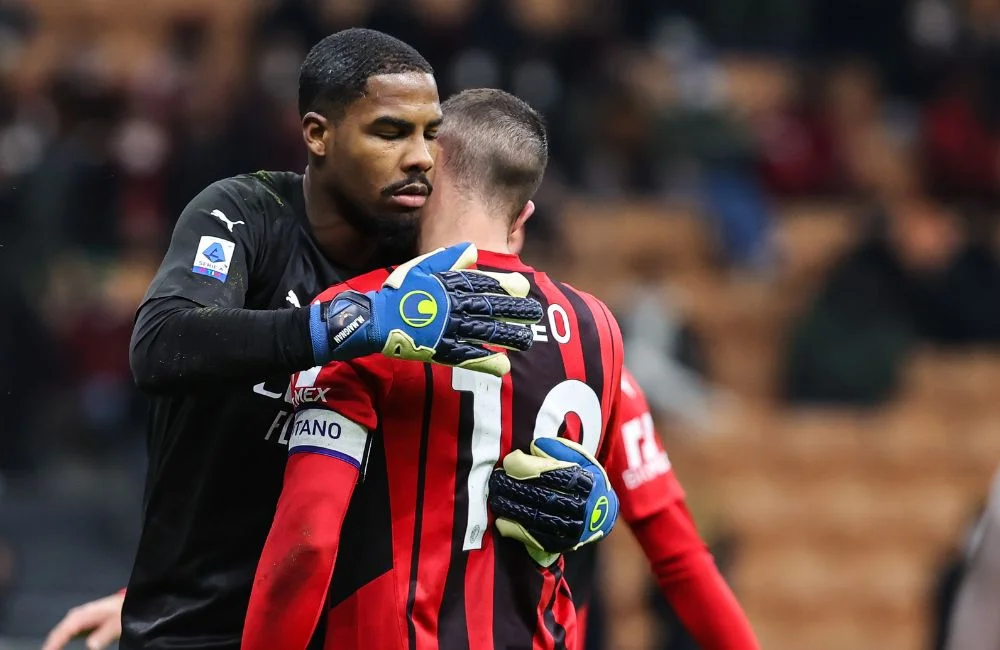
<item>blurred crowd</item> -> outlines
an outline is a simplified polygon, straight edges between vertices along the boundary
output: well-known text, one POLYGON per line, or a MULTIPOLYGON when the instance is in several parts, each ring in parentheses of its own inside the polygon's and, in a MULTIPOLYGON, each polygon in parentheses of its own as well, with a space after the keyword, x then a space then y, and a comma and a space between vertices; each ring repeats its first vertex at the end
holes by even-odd
MULTIPOLYGON (((149 7, 161 24, 147 35, 119 26, 128 3, 4 0, 0 5, 0 229, 6 300, 20 316, 0 339, 9 394, 1 417, 15 430, 52 431, 61 453, 98 453, 132 438, 141 418, 128 375, 127 344, 132 313, 181 209, 202 187, 224 176, 256 169, 300 169, 304 163, 296 109, 297 66, 310 45, 325 34, 358 23, 391 32, 417 47, 435 67, 443 96, 469 86, 504 86, 543 110, 550 124, 553 156, 532 248, 558 253, 560 228, 572 227, 572 214, 561 214, 559 201, 567 195, 689 197, 699 202, 720 240, 721 264, 765 274, 775 263, 769 236, 776 202, 806 198, 856 201, 865 205, 867 233, 856 250, 841 262, 792 335, 787 398, 800 401, 877 402, 889 389, 892 363, 913 336, 952 345, 1000 338, 1000 303, 992 299, 1000 279, 993 252, 992 201, 1000 192, 1000 6, 997 2, 784 0, 659 3, 550 0, 285 1, 219 3, 160 0, 149 7), (32 400, 57 408, 30 409, 32 400)), ((43 461, 32 441, 20 436, 5 441, 0 466, 10 471, 43 461)))
MULTIPOLYGON (((996 257, 996 203, 1000 190, 1000 0, 675 0, 145 0, 0 0, 0 274, 0 305, 0 473, 10 481, 42 474, 59 479, 109 459, 134 459, 140 476, 144 403, 132 385, 127 356, 133 311, 158 263, 175 219, 187 201, 213 180, 250 170, 304 168, 296 103, 297 68, 309 46, 328 32, 358 24, 384 30, 416 46, 435 67, 442 96, 471 86, 504 86, 545 113, 551 129, 552 161, 528 242, 534 259, 560 259, 562 234, 574 224, 564 200, 576 196, 695 202, 717 239, 719 267, 766 280, 780 263, 771 241, 777 207, 790 201, 823 201, 854 205, 861 216, 860 236, 795 318, 784 351, 782 398, 793 403, 876 405, 891 396, 901 360, 918 341, 955 347, 1000 341, 1000 269, 996 257)), ((644 303, 641 299, 623 306, 623 323, 637 322, 635 339, 683 366, 674 388, 703 371, 696 332, 674 321, 668 305, 644 303)), ((664 409, 679 407, 654 386, 650 398, 664 409)), ((0 598, 5 584, 4 551, 0 546, 0 598)))

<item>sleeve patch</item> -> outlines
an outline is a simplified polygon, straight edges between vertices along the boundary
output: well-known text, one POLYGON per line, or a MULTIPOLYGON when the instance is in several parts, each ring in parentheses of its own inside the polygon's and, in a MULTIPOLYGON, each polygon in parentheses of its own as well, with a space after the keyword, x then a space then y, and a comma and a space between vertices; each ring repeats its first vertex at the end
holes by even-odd
POLYGON ((289 441, 289 453, 316 453, 340 459, 360 469, 364 466, 365 457, 367 453, 370 434, 365 428, 338 413, 325 409, 311 408, 296 412, 289 441))
POLYGON ((221 238, 209 236, 202 236, 197 247, 192 269, 194 273, 211 277, 222 282, 226 281, 235 250, 235 243, 221 238))
POLYGON ((628 490, 632 490, 670 471, 671 463, 667 454, 659 442, 651 416, 648 412, 623 424, 620 431, 621 440, 624 448, 627 466, 622 473, 622 480, 628 490))

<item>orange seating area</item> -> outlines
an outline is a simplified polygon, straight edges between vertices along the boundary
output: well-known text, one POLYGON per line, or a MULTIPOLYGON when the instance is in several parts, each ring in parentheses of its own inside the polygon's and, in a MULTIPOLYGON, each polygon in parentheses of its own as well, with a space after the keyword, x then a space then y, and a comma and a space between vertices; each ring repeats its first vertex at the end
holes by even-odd
POLYGON ((667 292, 692 322, 706 343, 713 378, 743 398, 729 434, 699 437, 663 427, 674 466, 695 503, 710 501, 741 542, 732 582, 767 650, 916 650, 926 647, 929 595, 940 561, 957 542, 1000 459, 1000 400, 995 399, 1000 380, 1000 355, 987 352, 950 355, 926 350, 911 359, 898 400, 875 412, 784 410, 775 404, 778 353, 789 318, 821 281, 824 273, 858 236, 858 216, 851 206, 794 205, 782 208, 775 238, 781 264, 777 276, 769 281, 740 278, 715 270, 712 231, 692 207, 578 204, 566 210, 567 236, 575 264, 569 271, 576 284, 605 297, 632 283, 629 262, 659 250, 667 292), (603 257, 623 260, 620 268, 587 262, 603 257))
POLYGON ((30 0, 29 4, 38 21, 36 35, 28 44, 29 50, 22 58, 23 64, 18 66, 17 75, 21 82, 30 86, 39 83, 54 69, 64 62, 90 58, 90 54, 96 53, 107 73, 117 80, 123 81, 155 62, 162 52, 171 30, 177 23, 193 19, 202 20, 207 26, 208 36, 206 40, 213 71, 221 79, 239 77, 247 34, 257 9, 265 4, 250 0, 229 0, 225 2, 205 2, 201 0, 144 0, 140 2, 123 2, 119 0, 30 0))

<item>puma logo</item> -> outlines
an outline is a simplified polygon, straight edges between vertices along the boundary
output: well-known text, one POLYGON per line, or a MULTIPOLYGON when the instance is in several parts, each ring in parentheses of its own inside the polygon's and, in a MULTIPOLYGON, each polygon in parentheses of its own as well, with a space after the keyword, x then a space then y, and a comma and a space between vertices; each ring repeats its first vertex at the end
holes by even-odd
POLYGON ((294 307, 298 308, 301 307, 299 300, 293 290, 289 290, 287 295, 285 299, 289 303, 294 307))
POLYGON ((235 225, 245 225, 245 221, 238 221, 234 222, 229 220, 225 214, 221 210, 215 209, 210 213, 219 219, 227 226, 228 230, 232 233, 235 225))

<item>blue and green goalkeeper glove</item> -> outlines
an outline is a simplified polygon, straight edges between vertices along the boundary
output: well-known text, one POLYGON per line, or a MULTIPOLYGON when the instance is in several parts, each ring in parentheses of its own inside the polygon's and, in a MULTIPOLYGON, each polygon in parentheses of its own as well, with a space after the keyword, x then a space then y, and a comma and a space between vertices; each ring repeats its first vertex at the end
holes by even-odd
POLYGON ((345 291, 329 301, 311 306, 310 332, 316 364, 324 364, 332 360, 346 360, 378 353, 394 358, 454 366, 501 376, 509 373, 510 363, 505 354, 487 349, 483 344, 521 351, 529 349, 534 338, 528 325, 539 321, 543 314, 540 302, 527 297, 530 288, 527 279, 519 273, 496 273, 466 270, 478 260, 475 245, 463 243, 425 254, 397 267, 384 282, 380 290, 364 293, 345 291))
POLYGON ((522 542, 533 559, 542 566, 549 566, 556 561, 561 553, 574 550, 605 537, 612 529, 618 517, 619 505, 618 499, 601 464, 581 446, 564 438, 539 438, 532 442, 529 455, 517 449, 504 458, 503 467, 495 470, 490 478, 488 502, 496 517, 496 526, 502 536, 522 542))

